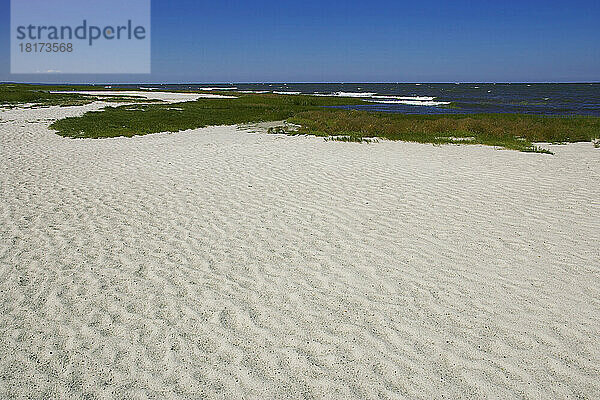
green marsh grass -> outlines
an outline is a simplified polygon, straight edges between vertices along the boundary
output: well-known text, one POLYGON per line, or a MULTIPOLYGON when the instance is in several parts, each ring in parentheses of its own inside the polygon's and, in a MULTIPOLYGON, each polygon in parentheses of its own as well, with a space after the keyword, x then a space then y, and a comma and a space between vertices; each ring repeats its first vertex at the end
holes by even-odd
MULTIPOLYGON (((50 93, 50 91, 70 90, 74 90, 74 87, 58 86, 52 86, 16 84, 0 84, 0 106, 8 107, 21 106, 26 104, 36 106, 51 106, 56 105, 60 106, 81 105, 89 104, 94 101, 93 97, 77 94, 64 94, 50 93)), ((87 90, 90 87, 80 87, 83 89, 87 90)))
POLYGON ((287 121, 302 126, 298 132, 320 136, 332 136, 341 133, 347 136, 370 138, 376 137, 384 139, 436 144, 455 143, 481 144, 523 151, 549 153, 549 152, 531 143, 538 142, 571 142, 590 141, 600 136, 600 118, 588 117, 551 117, 516 114, 424 115, 409 115, 385 113, 374 113, 362 111, 332 110, 328 109, 300 112, 287 121))
MULTIPOLYGON (((246 95, 227 92, 231 96, 238 96, 237 98, 215 99, 198 99, 197 101, 168 104, 129 105, 117 107, 108 107, 99 111, 89 112, 80 117, 72 117, 60 120, 51 125, 51 128, 57 130, 59 135, 71 137, 82 137, 95 138, 139 135, 162 132, 172 132, 209 126, 286 120, 300 111, 314 110, 326 106, 344 105, 348 103, 345 99, 308 96, 276 95, 246 95)), ((355 99, 352 104, 358 104, 355 99)))
POLYGON ((102 87, 96 86, 57 86, 37 85, 15 84, 0 84, 0 107, 6 107, 11 108, 26 105, 33 107, 64 106, 77 106, 89 104, 95 101, 101 100, 107 102, 125 102, 132 103, 144 101, 144 103, 153 102, 158 102, 155 100, 149 100, 142 97, 119 96, 116 90, 114 96, 100 96, 86 95, 75 93, 50 93, 53 91, 83 91, 106 90, 102 87))

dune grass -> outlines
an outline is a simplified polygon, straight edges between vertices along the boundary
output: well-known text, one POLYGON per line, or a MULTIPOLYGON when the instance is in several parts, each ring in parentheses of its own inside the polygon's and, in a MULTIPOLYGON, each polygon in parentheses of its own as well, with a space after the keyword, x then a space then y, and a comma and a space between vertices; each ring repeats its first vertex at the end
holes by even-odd
MULTIPOLYGON (((71 106, 88 104, 94 101, 93 97, 76 94, 61 94, 49 93, 49 90, 40 86, 13 84, 2 84, 0 87, 0 106, 9 107, 21 106, 25 104, 32 106, 71 106)), ((53 87, 52 90, 60 90, 53 87)))
POLYGON ((157 102, 157 100, 150 100, 140 97, 120 96, 116 90, 114 96, 98 96, 86 95, 75 93, 50 93, 54 91, 83 91, 106 90, 102 87, 96 86, 58 86, 15 84, 0 84, 0 107, 12 108, 25 106, 32 107, 67 106, 77 106, 89 104, 95 101, 101 100, 107 102, 126 102, 131 103, 143 101, 144 103, 153 102, 157 102))
MULTIPOLYGON (((214 125, 224 125, 283 120, 291 117, 301 111, 317 110, 324 106, 332 106, 348 104, 348 99, 309 96, 277 95, 273 94, 259 95, 248 95, 227 92, 228 96, 238 96, 237 98, 215 99, 198 99, 197 101, 168 104, 129 105, 117 107, 108 107, 99 111, 87 113, 80 117, 73 117, 60 120, 51 125, 59 135, 78 138, 95 138, 140 135, 161 132, 172 132, 214 125)), ((360 104, 360 100, 350 100, 350 104, 360 104)))
MULTIPOLYGON (((273 131, 278 133, 316 135, 332 140, 355 142, 369 142, 376 138, 436 144, 458 143, 465 144, 482 144, 529 152, 549 152, 532 144, 538 142, 563 143, 585 141, 594 141, 600 138, 600 118, 572 116, 568 117, 552 117, 517 114, 476 114, 410 115, 349 110, 332 108, 336 106, 366 104, 360 99, 302 95, 246 94, 229 91, 211 93, 237 97, 224 99, 199 99, 195 101, 172 104, 135 104, 143 100, 119 97, 116 90, 113 98, 101 98, 110 101, 126 101, 131 104, 90 112, 78 117, 72 117, 57 121, 50 126, 60 135, 75 138, 99 138, 141 135, 160 132, 173 132, 215 125, 228 125, 283 120, 299 125, 299 129, 293 132, 273 131)), ((43 105, 80 105, 96 100, 94 96, 71 94, 51 94, 49 90, 96 90, 105 88, 96 86, 80 87, 68 86, 0 85, 0 104, 12 104, 33 103, 43 105)), ((152 103, 146 99, 143 103, 152 103)))
POLYGON ((600 118, 590 117, 552 117, 516 114, 422 115, 410 115, 339 110, 315 110, 298 113, 287 121, 302 126, 297 133, 302 133, 320 136, 343 138, 348 141, 359 141, 363 138, 382 138, 393 140, 440 144, 451 143, 482 144, 529 152, 549 152, 532 144, 536 142, 565 143, 571 142, 592 141, 600 136, 600 118))

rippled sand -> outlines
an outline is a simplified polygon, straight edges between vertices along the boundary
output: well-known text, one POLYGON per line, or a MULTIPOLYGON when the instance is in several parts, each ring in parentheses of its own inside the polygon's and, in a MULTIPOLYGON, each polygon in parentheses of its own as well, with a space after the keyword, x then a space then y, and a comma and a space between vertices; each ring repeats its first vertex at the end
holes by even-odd
POLYGON ((0 111, 0 397, 67 398, 306 398, 356 399, 437 398, 600 398, 600 151, 589 144, 551 146, 556 156, 528 154, 479 146, 441 146, 388 142, 367 145, 323 141, 319 138, 248 134, 233 127, 216 127, 170 134, 100 140, 75 140, 59 137, 46 128, 53 119, 99 108, 98 104, 81 107, 0 111))

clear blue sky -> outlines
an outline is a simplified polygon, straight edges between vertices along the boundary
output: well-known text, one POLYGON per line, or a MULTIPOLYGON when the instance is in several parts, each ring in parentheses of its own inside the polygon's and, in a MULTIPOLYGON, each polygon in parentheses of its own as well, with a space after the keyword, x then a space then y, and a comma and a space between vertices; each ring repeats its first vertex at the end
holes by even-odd
POLYGON ((0 81, 72 82, 410 82, 501 81, 600 81, 600 0, 541 1, 537 0, 421 1, 316 1, 258 0, 250 1, 152 0, 152 75, 9 75, 9 0, 0 0, 0 81))

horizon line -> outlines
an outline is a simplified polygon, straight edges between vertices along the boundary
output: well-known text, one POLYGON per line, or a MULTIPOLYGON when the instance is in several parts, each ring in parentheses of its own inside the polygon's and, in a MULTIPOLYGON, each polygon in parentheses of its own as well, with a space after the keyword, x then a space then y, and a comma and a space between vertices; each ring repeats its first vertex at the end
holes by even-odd
POLYGON ((426 81, 420 82, 416 81, 408 82, 378 81, 367 81, 363 82, 357 81, 348 82, 318 81, 281 81, 225 82, 210 81, 204 82, 146 82, 142 81, 132 82, 45 82, 23 81, 0 81, 0 84, 24 84, 47 85, 55 85, 59 84, 68 85, 136 85, 140 84, 153 85, 205 85, 209 84, 216 85, 257 84, 346 84, 350 85, 357 84, 600 84, 600 81, 444 81, 426 81))

